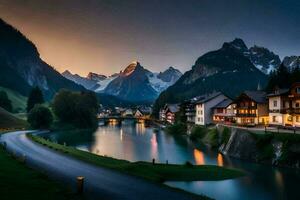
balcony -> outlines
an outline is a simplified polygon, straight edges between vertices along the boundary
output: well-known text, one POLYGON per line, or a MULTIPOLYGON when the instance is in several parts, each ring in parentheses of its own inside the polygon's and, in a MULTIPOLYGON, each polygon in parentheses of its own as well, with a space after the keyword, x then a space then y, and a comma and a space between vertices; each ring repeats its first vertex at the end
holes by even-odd
POLYGON ((278 113, 285 114, 289 111, 286 111, 289 109, 270 109, 269 112, 272 113, 278 113))
POLYGON ((300 114, 300 108, 289 108, 288 110, 287 108, 287 113, 290 114, 300 114))
POLYGON ((243 113, 245 114, 238 113, 237 112, 236 117, 257 117, 256 114, 252 114, 246 113, 248 114, 243 113))

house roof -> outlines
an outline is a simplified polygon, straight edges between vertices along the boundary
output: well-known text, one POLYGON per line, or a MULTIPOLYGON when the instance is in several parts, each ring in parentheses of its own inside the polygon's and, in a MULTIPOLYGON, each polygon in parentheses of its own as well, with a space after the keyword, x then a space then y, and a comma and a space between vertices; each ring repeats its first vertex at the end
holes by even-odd
POLYGON ((199 96, 199 100, 198 98, 195 103, 204 103, 210 101, 210 100, 215 98, 216 97, 220 95, 222 95, 222 93, 220 92, 213 92, 215 93, 205 95, 199 96))
POLYGON ((266 93, 263 91, 244 91, 246 92, 242 93, 246 95, 254 101, 258 103, 265 103, 267 102, 266 93))
POLYGON ((141 107, 143 108, 138 108, 137 111, 139 111, 143 114, 151 114, 152 110, 150 107, 141 107))
POLYGON ((166 104, 166 111, 168 109, 169 110, 173 113, 175 113, 179 111, 179 105, 177 104, 166 104))
POLYGON ((226 108, 234 102, 230 99, 225 99, 218 104, 213 107, 214 108, 226 108))
POLYGON ((288 94, 290 90, 288 89, 280 89, 276 90, 272 93, 268 94, 267 97, 272 97, 284 95, 288 94))

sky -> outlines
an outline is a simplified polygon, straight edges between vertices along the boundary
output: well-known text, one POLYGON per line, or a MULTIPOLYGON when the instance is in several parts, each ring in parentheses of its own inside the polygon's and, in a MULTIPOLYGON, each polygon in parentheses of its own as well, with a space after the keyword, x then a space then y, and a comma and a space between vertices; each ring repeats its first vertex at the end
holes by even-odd
POLYGON ((88 72, 92 72, 109 75, 124 69, 132 61, 137 60, 149 70, 158 72, 164 70, 170 66, 174 66, 183 72, 190 69, 198 57, 209 51, 219 49, 224 42, 233 40, 235 38, 242 38, 249 47, 255 45, 267 47, 281 57, 292 55, 300 55, 300 0, 295 0, 0 0, 0 17, 24 33, 38 48, 42 58, 61 72, 67 69, 74 73, 86 76, 88 72))

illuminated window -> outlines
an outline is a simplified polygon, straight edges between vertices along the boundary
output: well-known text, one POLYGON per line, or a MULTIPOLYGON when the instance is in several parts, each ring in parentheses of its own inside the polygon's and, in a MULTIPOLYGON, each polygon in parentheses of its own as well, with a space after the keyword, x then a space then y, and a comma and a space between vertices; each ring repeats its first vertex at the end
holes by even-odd
POLYGON ((292 116, 290 114, 287 118, 288 121, 292 121, 292 116))
POLYGON ((300 122, 300 117, 298 116, 296 116, 296 122, 300 122))
POLYGON ((297 87, 296 89, 296 93, 299 94, 300 94, 300 87, 297 87))
POLYGON ((255 102, 251 102, 251 106, 255 106, 255 102))

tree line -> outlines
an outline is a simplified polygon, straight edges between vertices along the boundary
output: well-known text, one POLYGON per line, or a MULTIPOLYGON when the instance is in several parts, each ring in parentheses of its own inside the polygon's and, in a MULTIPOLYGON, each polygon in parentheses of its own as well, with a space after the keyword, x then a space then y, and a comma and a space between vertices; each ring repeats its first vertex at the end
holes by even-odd
POLYGON ((31 90, 28 100, 27 105, 27 109, 28 115, 27 119, 32 128, 38 129, 45 128, 49 128, 55 119, 60 122, 65 123, 71 124, 76 127, 81 128, 89 128, 97 126, 97 120, 96 116, 99 108, 98 100, 94 92, 89 91, 75 92, 70 91, 63 89, 58 92, 54 97, 52 101, 49 106, 46 106, 42 92, 37 86, 31 90))

